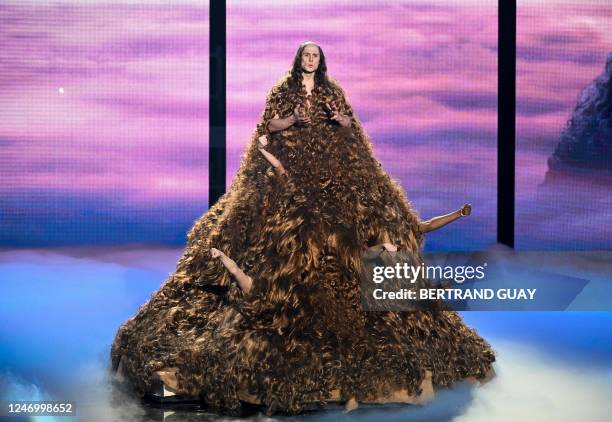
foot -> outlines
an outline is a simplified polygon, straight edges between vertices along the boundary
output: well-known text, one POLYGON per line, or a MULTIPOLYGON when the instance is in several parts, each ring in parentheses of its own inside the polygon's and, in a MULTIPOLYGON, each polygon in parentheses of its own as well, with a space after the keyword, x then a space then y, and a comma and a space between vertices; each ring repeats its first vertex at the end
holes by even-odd
POLYGON ((178 390, 178 381, 176 373, 178 368, 165 368, 156 372, 156 376, 161 380, 165 389, 174 394, 177 394, 178 390))
POLYGON ((343 412, 347 413, 352 411, 358 408, 359 405, 355 397, 351 397, 345 404, 345 411, 343 412))

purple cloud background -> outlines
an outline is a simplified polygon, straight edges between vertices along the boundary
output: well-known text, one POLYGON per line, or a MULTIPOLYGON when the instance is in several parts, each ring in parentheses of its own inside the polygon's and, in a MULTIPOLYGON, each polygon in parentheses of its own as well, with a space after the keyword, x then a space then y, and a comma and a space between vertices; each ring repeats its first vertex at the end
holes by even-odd
MULTIPOLYGON (((0 6, 0 190, 0 245, 139 242, 183 243, 186 229, 207 208, 208 74, 208 3, 197 0, 168 3, 150 0, 121 4, 106 2, 3 2, 0 6)), ((232 1, 228 1, 228 184, 235 174, 241 156, 263 108, 266 92, 287 69, 299 43, 310 38, 324 45, 331 75, 340 81, 374 143, 376 154, 391 175, 400 180, 412 202, 424 218, 453 210, 467 200, 474 205, 474 215, 428 237, 428 249, 481 249, 495 241, 496 165, 497 1, 376 2, 294 3, 232 1)), ((524 248, 599 247, 610 239, 609 196, 607 188, 590 188, 590 181, 578 181, 543 193, 540 186, 546 170, 546 160, 582 89, 600 72, 612 42, 612 7, 605 1, 522 1, 518 8, 517 189, 517 243, 524 248), (556 217, 560 204, 567 207, 573 217, 556 217)))
POLYGON ((488 0, 461 4, 454 2, 380 2, 287 4, 228 1, 228 162, 227 179, 229 184, 238 169, 240 158, 262 111, 267 91, 288 69, 298 45, 305 40, 317 41, 323 48, 328 62, 328 73, 340 82, 373 141, 376 155, 388 173, 400 181, 412 202, 424 218, 447 213, 470 201, 474 205, 472 218, 456 223, 428 237, 428 249, 480 249, 495 242, 496 204, 497 16, 497 2, 488 0))
POLYGON ((208 198, 208 2, 199 1, 162 4, 149 1, 128 3, 74 2, 4 2, 0 7, 0 162, 0 204, 2 211, 0 243, 14 245, 146 241, 157 242, 182 241, 192 220, 207 209, 208 198))
POLYGON ((560 134, 578 101, 583 89, 603 71, 607 54, 612 50, 612 3, 603 0, 550 2, 522 0, 518 2, 517 17, 517 94, 516 125, 517 129, 516 182, 516 246, 522 249, 610 249, 612 233, 612 189, 598 173, 563 179, 549 185, 543 185, 547 167, 547 159, 554 150, 560 134))

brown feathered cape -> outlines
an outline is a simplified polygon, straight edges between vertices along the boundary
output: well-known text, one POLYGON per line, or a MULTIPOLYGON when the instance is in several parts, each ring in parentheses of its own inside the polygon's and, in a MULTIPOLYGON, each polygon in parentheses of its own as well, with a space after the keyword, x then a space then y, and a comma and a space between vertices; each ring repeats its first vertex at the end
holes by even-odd
POLYGON ((392 386, 404 388, 417 395, 426 370, 433 372, 433 386, 445 386, 469 376, 480 378, 490 369, 495 356, 489 345, 462 321, 455 311, 366 312, 361 309, 359 292, 361 257, 365 247, 389 241, 421 262, 422 235, 418 230, 419 219, 399 185, 388 176, 373 155, 371 143, 337 83, 330 81, 329 86, 316 86, 309 98, 312 124, 302 127, 297 125, 269 135, 266 125, 272 117, 288 117, 296 107, 306 105, 306 91, 291 90, 286 77, 273 88, 267 99, 265 110, 230 190, 195 223, 188 235, 188 244, 175 272, 137 313, 120 327, 112 347, 112 367, 116 369, 122 356, 125 374, 140 394, 150 389, 155 371, 173 367, 178 368, 179 393, 197 397, 216 409, 236 412, 245 396, 266 406, 268 412, 283 411, 298 413, 308 403, 325 401, 333 390, 340 390, 343 400, 355 396, 358 401, 379 396, 392 386), (209 250, 212 246, 229 255, 254 281, 251 293, 243 294, 219 260, 212 259, 209 250), (270 142, 266 149, 281 160, 289 176, 278 176, 257 149, 257 137, 267 133, 270 142), (329 119, 323 104, 335 104, 340 112, 351 117, 352 128, 343 128, 329 119))

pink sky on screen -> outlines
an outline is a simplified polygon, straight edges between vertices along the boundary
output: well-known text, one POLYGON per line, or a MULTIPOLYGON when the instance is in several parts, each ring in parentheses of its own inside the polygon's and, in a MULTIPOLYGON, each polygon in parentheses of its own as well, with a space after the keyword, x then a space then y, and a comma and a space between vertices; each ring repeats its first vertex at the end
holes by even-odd
POLYGON ((547 170, 546 159, 554 150, 559 136, 577 103, 582 92, 603 70, 608 52, 612 52, 612 4, 606 1, 561 1, 551 6, 550 2, 522 0, 518 2, 517 25, 517 114, 516 118, 517 136, 517 196, 531 194, 543 180, 547 170))
MULTIPOLYGON (((422 142, 434 133, 457 130, 463 133, 477 133, 486 138, 485 147, 494 147, 496 120, 496 73, 497 18, 495 1, 473 2, 466 6, 436 2, 432 5, 422 2, 391 2, 382 7, 380 2, 338 3, 311 2, 304 5, 281 6, 269 3, 259 5, 228 1, 228 152, 228 179, 234 176, 241 155, 263 108, 266 93, 288 68, 299 43, 309 39, 320 43, 327 57, 329 74, 341 83, 374 142, 376 150, 381 155, 394 144, 405 145, 422 142)), ((406 162, 386 163, 398 168, 411 164, 406 162)))
POLYGON ((517 114, 516 119, 517 137, 515 235, 516 247, 520 249, 596 248, 609 248, 611 215, 608 207, 602 206, 610 196, 610 189, 599 181, 596 171, 585 180, 579 177, 544 185, 548 158, 555 148, 560 134, 576 106, 582 92, 603 70, 608 53, 612 51, 612 4, 608 0, 590 1, 579 0, 556 2, 518 0, 517 20, 517 114))
MULTIPOLYGON (((243 152, 263 108, 265 96, 270 87, 287 69, 299 43, 307 39, 319 42, 327 54, 329 73, 342 83, 379 151, 387 146, 389 140, 406 145, 423 142, 419 136, 435 133, 470 132, 493 134, 496 129, 496 62, 497 58, 496 5, 495 1, 457 2, 392 2, 384 8, 374 2, 362 2, 358 5, 342 2, 332 5, 312 1, 303 6, 282 6, 268 2, 260 6, 238 1, 228 1, 228 107, 230 164, 227 176, 234 176, 239 154, 243 152)), ((581 91, 602 69, 607 52, 612 50, 612 6, 605 1, 545 1, 523 0, 518 3, 517 124, 519 140, 556 136, 569 116, 581 91)), ((487 147, 494 147, 494 139, 488 139, 487 147)))
MULTIPOLYGON (((196 1, 134 1, 124 5, 95 2, 4 2, 0 7, 0 162, 0 194, 43 190, 112 197, 138 208, 171 200, 203 201, 208 192, 208 2, 196 1)), ((497 0, 470 1, 382 2, 258 2, 227 0, 228 184, 237 171, 238 163, 263 108, 266 93, 289 66, 298 44, 306 39, 319 42, 325 50, 330 74, 342 84, 374 143, 376 154, 390 174, 399 179, 424 215, 447 210, 465 197, 481 199, 481 213, 494 217, 496 182, 497 44, 497 0)), ((606 1, 546 1, 521 0, 518 5, 517 95, 518 175, 527 190, 544 168, 533 154, 549 154, 582 89, 600 72, 612 43, 612 6, 606 1)), ((475 212, 475 226, 494 233, 494 219, 479 223, 475 212)))
POLYGON ((134 204, 152 202, 164 198, 207 197, 208 89, 208 2, 195 1, 164 5, 157 2, 133 2, 129 4, 82 2, 13 2, 0 6, 0 60, 2 64, 0 71, 0 135, 1 155, 0 178, 11 181, 0 188, 5 191, 54 190, 79 194, 115 195, 134 204))
POLYGON ((571 115, 582 91, 603 70, 608 52, 612 52, 612 3, 606 0, 592 1, 563 1, 559 2, 519 0, 517 8, 517 139, 521 147, 541 149, 549 154, 556 143, 556 138, 571 115))
POLYGON ((413 2, 409 1, 381 2, 324 2, 292 3, 289 7, 270 2, 263 4, 228 0, 228 150, 227 183, 234 177, 243 153, 263 109, 266 94, 273 84, 288 70, 298 45, 306 39, 320 43, 326 55, 329 74, 340 82, 373 142, 375 154, 390 175, 399 180, 416 209, 425 217, 449 212, 467 201, 475 202, 477 211, 468 226, 456 225, 436 238, 432 235, 430 244, 447 249, 481 248, 495 241, 497 80, 497 2, 493 0, 475 2, 413 2))

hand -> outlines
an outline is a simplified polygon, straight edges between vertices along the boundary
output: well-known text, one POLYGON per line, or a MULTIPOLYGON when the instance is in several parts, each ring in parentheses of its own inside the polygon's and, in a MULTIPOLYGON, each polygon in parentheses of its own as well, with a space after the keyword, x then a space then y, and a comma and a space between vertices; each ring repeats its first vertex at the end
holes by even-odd
POLYGON ((258 138, 258 149, 260 149, 265 148, 268 143, 266 135, 263 135, 258 138))
POLYGON ((266 135, 263 135, 258 138, 258 149, 265 158, 274 168, 278 174, 282 175, 286 175, 286 172, 280 161, 272 154, 264 149, 268 142, 266 135))
POLYGON ((224 254, 221 251, 215 248, 211 248, 210 251, 212 258, 216 258, 215 259, 220 257, 224 254))
POLYGON ((471 204, 467 203, 463 205, 463 206, 460 210, 460 214, 462 217, 465 216, 469 216, 471 213, 471 204))
POLYGON ((398 247, 390 243, 383 243, 382 246, 384 250, 391 252, 396 252, 398 247))
POLYGON ((346 127, 350 126, 350 119, 347 115, 340 114, 335 104, 330 105, 326 103, 326 107, 330 110, 332 115, 331 115, 330 119, 335 121, 341 125, 341 126, 346 127))
POLYGON ((311 121, 309 116, 301 114, 299 110, 299 106, 294 109, 293 115, 294 121, 295 122, 305 125, 310 124, 311 121))

